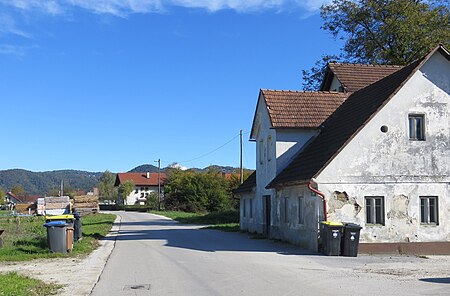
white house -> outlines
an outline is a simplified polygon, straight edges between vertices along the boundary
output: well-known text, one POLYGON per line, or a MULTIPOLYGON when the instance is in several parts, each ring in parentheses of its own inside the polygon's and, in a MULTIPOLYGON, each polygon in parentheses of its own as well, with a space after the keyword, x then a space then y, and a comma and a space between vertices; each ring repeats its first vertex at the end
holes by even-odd
POLYGON ((158 181, 161 189, 160 193, 162 197, 164 193, 164 185, 166 178, 166 173, 160 173, 158 178, 158 173, 148 173, 118 173, 115 182, 115 186, 119 186, 127 181, 132 181, 135 186, 133 191, 126 197, 120 197, 124 204, 129 205, 144 205, 147 199, 152 192, 158 194, 158 181))
POLYGON ((236 192, 241 195, 241 228, 292 242, 315 251, 319 249, 319 222, 325 220, 359 223, 362 227, 360 250, 370 252, 413 252, 450 253, 450 54, 446 48, 439 46, 423 58, 405 67, 338 64, 329 64, 320 92, 260 91, 250 139, 256 141, 257 153, 255 180, 247 180, 236 192))

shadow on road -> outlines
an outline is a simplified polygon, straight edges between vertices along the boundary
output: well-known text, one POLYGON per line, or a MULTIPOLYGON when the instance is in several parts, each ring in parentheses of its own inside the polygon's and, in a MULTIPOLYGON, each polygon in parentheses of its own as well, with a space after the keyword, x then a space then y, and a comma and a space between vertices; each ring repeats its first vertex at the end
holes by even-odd
POLYGON ((420 279, 420 281, 433 283, 444 284, 450 284, 450 277, 446 277, 442 278, 426 278, 420 279))
POLYGON ((153 219, 148 221, 126 222, 121 222, 121 229, 117 235, 109 236, 102 239, 105 240, 130 241, 143 240, 166 241, 165 246, 177 248, 181 248, 207 252, 226 251, 255 252, 271 252, 286 255, 318 255, 316 253, 285 243, 267 240, 251 239, 248 234, 233 232, 223 232, 215 230, 198 229, 193 225, 180 224, 176 221, 163 219, 153 219), (127 226, 141 226, 137 229, 133 230, 126 230, 127 226))

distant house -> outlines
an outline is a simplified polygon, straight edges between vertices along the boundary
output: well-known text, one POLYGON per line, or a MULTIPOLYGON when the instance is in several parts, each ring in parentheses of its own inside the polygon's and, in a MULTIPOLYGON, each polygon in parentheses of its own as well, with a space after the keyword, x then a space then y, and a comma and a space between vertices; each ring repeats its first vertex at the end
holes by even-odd
POLYGON ((316 92, 260 90, 250 138, 256 142, 256 172, 235 191, 241 196, 241 229, 264 234, 271 238, 286 240, 317 252, 320 246, 320 222, 326 220, 357 223, 363 227, 361 231, 361 250, 396 250, 401 252, 402 248, 430 249, 449 252, 450 236, 450 52, 440 45, 426 56, 407 66, 378 66, 329 63, 320 90, 316 92))
MULTIPOLYGON (((132 181, 135 185, 134 189, 128 196, 124 197, 120 196, 120 200, 127 205, 144 205, 147 199, 152 192, 158 194, 158 173, 148 173, 118 173, 115 182, 115 186, 119 186, 127 181, 132 181)), ((166 178, 166 173, 160 173, 160 185, 161 191, 160 193, 162 198, 164 194, 164 185, 166 178)))
POLYGON ((14 208, 19 211, 23 213, 31 213, 35 211, 37 207, 37 203, 38 199, 43 198, 43 196, 31 195, 22 196, 18 196, 11 192, 8 192, 6 198, 7 207, 10 209, 14 208))

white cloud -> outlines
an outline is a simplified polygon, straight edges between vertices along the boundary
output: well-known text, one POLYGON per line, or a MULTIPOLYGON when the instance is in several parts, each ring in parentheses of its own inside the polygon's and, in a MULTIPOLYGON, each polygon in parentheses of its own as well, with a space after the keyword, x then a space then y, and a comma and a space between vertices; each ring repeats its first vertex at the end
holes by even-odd
POLYGON ((61 14, 74 8, 81 8, 93 13, 102 14, 109 14, 117 16, 124 16, 135 13, 146 13, 163 12, 169 7, 179 7, 204 9, 211 12, 214 12, 225 9, 229 9, 245 13, 245 12, 272 9, 278 10, 298 8, 304 9, 310 12, 318 10, 322 4, 331 2, 331 0, 0 0, 0 5, 13 7, 19 10, 30 11, 37 11, 54 15, 61 14))
POLYGON ((0 54, 4 54, 13 55, 20 57, 22 57, 25 55, 28 48, 28 47, 13 45, 7 44, 3 44, 5 45, 0 45, 0 54))
POLYGON ((29 34, 22 30, 17 27, 14 19, 9 15, 0 13, 0 35, 5 34, 12 34, 20 36, 25 38, 29 38, 31 37, 29 34))

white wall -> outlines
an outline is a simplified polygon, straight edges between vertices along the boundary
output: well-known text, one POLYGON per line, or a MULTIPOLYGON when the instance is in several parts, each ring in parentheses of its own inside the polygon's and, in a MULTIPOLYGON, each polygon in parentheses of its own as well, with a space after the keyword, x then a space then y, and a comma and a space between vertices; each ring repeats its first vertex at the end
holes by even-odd
MULTIPOLYGON (((126 201, 126 205, 132 205, 139 204, 137 199, 140 199, 142 194, 144 194, 144 198, 153 193, 153 192, 157 194, 158 190, 158 186, 135 186, 134 190, 127 196, 126 201), (147 188, 149 190, 144 190, 147 188)), ((161 187, 161 191, 163 192, 163 187, 161 187)), ((141 202, 142 205, 146 202, 141 202)))
POLYGON ((372 119, 320 174, 316 180, 319 185, 319 189, 325 193, 329 201, 329 212, 331 219, 343 221, 353 221, 365 226, 365 213, 364 196, 373 196, 377 195, 385 197, 385 226, 372 226, 363 228, 361 238, 362 242, 411 241, 429 241, 450 240, 450 118, 450 62, 437 53, 416 73, 379 113, 375 115, 372 119), (438 196, 439 206, 439 225, 435 226, 420 225, 420 196, 438 196), (425 141, 410 141, 408 131, 408 114, 425 114, 425 141), (388 127, 388 133, 383 133, 380 129, 383 125, 388 127))

